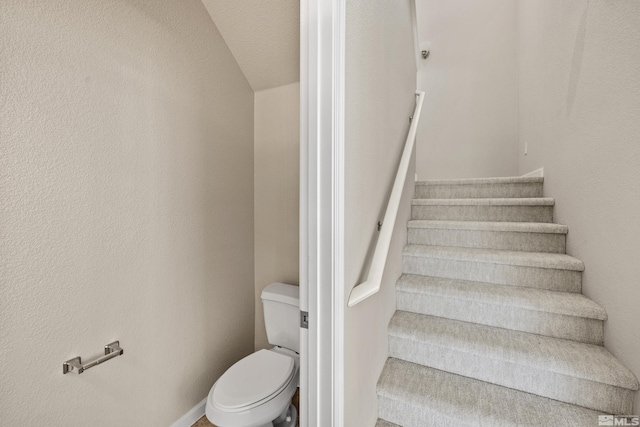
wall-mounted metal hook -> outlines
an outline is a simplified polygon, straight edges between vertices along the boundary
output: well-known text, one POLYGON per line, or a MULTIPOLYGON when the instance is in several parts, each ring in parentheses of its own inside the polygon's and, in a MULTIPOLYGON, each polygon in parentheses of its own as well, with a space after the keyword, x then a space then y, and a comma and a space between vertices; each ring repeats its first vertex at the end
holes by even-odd
POLYGON ((430 41, 424 41, 419 44, 419 48, 420 54, 423 60, 427 59, 429 57, 432 44, 430 41))

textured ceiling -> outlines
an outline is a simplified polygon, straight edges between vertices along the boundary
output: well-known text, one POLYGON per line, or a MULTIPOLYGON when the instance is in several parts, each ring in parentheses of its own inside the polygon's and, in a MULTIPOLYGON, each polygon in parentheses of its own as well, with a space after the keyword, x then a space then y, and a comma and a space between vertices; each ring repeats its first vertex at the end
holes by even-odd
POLYGON ((202 1, 222 35, 254 91, 258 91, 299 81, 299 0, 202 0, 202 1))

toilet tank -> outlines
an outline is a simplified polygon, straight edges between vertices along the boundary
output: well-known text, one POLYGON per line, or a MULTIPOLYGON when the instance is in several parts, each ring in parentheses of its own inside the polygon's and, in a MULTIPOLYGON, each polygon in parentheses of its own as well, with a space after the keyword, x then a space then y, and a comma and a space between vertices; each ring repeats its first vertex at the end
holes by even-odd
POLYGON ((283 347, 294 351, 300 353, 300 340, 299 287, 292 285, 281 283, 271 283, 263 289, 261 295, 264 311, 264 318, 268 341, 271 345, 283 347))

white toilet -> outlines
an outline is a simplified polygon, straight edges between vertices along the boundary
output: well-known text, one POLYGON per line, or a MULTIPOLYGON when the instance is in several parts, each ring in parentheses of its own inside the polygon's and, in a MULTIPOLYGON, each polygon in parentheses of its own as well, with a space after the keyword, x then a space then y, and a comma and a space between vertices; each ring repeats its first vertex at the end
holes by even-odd
POLYGON ((240 360, 227 370, 211 388, 206 403, 206 417, 217 427, 295 427, 298 412, 290 402, 299 384, 299 287, 281 283, 273 283, 265 287, 261 295, 264 309, 264 317, 268 341, 274 347, 269 350, 260 350, 240 360))

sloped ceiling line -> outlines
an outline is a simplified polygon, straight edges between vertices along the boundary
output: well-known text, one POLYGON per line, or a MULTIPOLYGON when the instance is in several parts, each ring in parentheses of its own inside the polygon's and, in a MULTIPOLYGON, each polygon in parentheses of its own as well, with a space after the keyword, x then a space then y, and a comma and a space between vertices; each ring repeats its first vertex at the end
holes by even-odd
POLYGON ((254 92, 288 84, 299 81, 299 23, 300 17, 299 0, 201 0, 238 63, 254 92))

